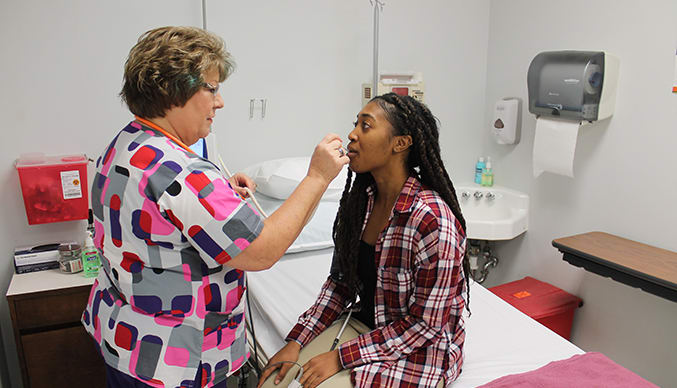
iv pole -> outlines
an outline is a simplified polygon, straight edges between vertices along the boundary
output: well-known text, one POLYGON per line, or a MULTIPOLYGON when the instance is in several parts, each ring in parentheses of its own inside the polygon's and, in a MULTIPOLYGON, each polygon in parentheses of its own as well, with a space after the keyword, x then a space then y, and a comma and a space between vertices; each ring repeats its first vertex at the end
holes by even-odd
POLYGON ((206 0, 202 0, 202 27, 205 31, 206 29, 206 0))
POLYGON ((378 94, 378 83, 379 79, 378 68, 378 60, 379 38, 379 12, 382 11, 385 4, 382 0, 370 0, 370 2, 373 6, 374 10, 374 16, 373 58, 373 67, 372 90, 372 98, 378 94))

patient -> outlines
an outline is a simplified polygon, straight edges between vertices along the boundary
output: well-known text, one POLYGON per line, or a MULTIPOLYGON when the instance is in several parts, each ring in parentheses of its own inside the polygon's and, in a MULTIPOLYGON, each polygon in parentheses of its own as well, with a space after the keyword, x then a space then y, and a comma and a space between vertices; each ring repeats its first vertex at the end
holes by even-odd
POLYGON ((259 382, 259 387, 281 383, 284 388, 297 374, 297 368, 288 374, 295 362, 303 366, 303 373, 298 379, 304 388, 314 387, 327 380, 323 386, 350 387, 449 386, 461 372, 465 334, 462 315, 468 296, 468 264, 465 258, 465 224, 452 183, 441 159, 437 121, 425 105, 410 97, 391 93, 372 99, 358 115, 355 127, 349 135, 350 170, 333 231, 335 249, 330 274, 313 306, 302 315, 287 337, 288 344, 272 357, 259 382), (350 309, 355 310, 337 348, 332 348, 332 344, 346 318, 342 315, 350 309), (264 382, 276 369, 279 374, 264 382))

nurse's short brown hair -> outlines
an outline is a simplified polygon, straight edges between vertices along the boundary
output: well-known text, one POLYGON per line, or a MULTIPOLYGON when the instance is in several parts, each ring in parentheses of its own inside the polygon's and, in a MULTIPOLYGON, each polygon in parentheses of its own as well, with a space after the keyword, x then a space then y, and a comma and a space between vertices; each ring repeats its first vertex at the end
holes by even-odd
POLYGON ((234 71, 234 63, 230 55, 226 50, 223 39, 205 30, 194 27, 162 27, 145 32, 131 50, 125 64, 122 90, 120 95, 133 114, 146 118, 164 117, 167 111, 175 106, 182 107, 204 84, 204 74, 215 68, 219 74, 219 82, 223 82, 234 71))

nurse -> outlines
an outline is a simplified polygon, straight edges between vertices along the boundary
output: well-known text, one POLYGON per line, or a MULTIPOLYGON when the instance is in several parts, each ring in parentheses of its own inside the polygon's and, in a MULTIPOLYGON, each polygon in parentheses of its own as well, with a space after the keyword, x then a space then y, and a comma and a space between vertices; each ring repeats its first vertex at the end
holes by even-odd
POLYGON ((233 64, 222 39, 202 29, 190 27, 164 27, 145 32, 130 52, 124 68, 124 85, 120 95, 136 118, 116 134, 97 161, 91 199, 95 221, 95 243, 102 257, 102 269, 92 288, 82 323, 95 341, 106 363, 108 387, 225 387, 226 378, 241 367, 247 356, 244 313, 244 271, 267 270, 281 257, 296 238, 331 181, 349 160, 342 150, 338 135, 327 135, 315 148, 306 177, 283 205, 265 221, 242 199, 244 187, 255 189, 252 180, 241 173, 227 179, 215 165, 193 153, 188 147, 209 134, 217 110, 225 106, 218 87, 232 72, 233 64))

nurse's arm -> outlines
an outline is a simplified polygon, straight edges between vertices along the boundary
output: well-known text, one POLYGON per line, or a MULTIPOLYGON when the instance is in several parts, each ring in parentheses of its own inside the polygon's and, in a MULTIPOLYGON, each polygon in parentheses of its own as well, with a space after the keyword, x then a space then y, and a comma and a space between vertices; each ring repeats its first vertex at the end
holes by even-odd
POLYGON ((338 136, 332 137, 328 136, 316 147, 307 176, 301 182, 287 200, 272 214, 264 222, 264 226, 259 236, 246 248, 239 254, 226 263, 227 266, 241 270, 258 271, 269 269, 277 262, 296 239, 314 211, 327 187, 340 170, 349 160, 347 156, 336 156, 340 143, 338 136))

